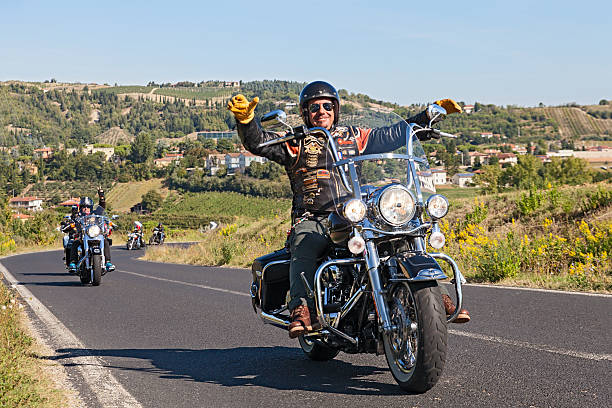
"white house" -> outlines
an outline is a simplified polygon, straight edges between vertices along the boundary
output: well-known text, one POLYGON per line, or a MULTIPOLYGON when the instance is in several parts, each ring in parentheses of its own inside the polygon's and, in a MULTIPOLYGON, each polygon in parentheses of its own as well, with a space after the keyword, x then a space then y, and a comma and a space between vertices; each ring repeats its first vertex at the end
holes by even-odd
POLYGON ((228 171, 228 173, 233 173, 235 170, 240 168, 240 157, 241 153, 227 153, 225 156, 225 165, 228 171))
MULTIPOLYGON (((113 156, 115 151, 114 147, 96 147, 92 144, 88 144, 83 147, 83 154, 88 155, 93 154, 99 152, 104 153, 106 161, 110 161, 113 156)), ((66 150, 68 154, 76 154, 78 149, 74 148, 68 148, 66 150)))
POLYGON ((207 157, 206 162, 206 168, 210 173, 211 175, 215 175, 219 169, 221 165, 225 165, 225 155, 223 154, 211 154, 207 157))
POLYGON ((447 184, 447 174, 445 170, 441 169, 431 169, 431 173, 433 178, 433 181, 434 185, 440 185, 447 184))
POLYGON ((517 164, 518 160, 517 161, 517 156, 513 153, 500 153, 496 155, 499 160, 499 164, 501 165, 505 164, 509 164, 513 166, 517 164))
POLYGON ((239 157, 239 167, 243 172, 245 168, 246 168, 250 166, 253 162, 263 163, 267 160, 263 157, 259 156, 253 154, 249 152, 242 152, 239 157))
POLYGON ((473 173, 456 173, 452 178, 452 183, 457 185, 460 187, 465 187, 471 184, 473 184, 473 177, 476 175, 473 173))
POLYGON ((14 197, 9 200, 9 206, 14 209, 34 211, 42 211, 42 204, 43 200, 39 198, 33 197, 14 197))

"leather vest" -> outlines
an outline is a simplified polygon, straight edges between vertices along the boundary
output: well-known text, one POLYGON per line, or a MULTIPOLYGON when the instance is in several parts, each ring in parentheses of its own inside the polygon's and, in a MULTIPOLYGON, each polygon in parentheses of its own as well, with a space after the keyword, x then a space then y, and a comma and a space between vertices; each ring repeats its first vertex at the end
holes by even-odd
MULTIPOLYGON (((289 176, 294 196, 293 204, 295 213, 299 214, 308 211, 314 214, 326 213, 334 211, 334 196, 343 196, 348 194, 338 176, 337 172, 332 171, 333 158, 330 151, 326 148, 327 142, 326 138, 310 135, 299 141, 297 146, 287 145, 290 154, 295 158, 295 162, 287 172, 289 176)), ((337 127, 332 133, 338 152, 342 158, 358 155, 359 151, 356 139, 357 128, 337 127)))

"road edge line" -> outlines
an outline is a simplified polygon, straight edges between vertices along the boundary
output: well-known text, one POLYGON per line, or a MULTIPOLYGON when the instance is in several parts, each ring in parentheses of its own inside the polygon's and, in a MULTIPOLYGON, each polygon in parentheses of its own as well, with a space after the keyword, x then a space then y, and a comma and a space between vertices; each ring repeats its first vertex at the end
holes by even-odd
MULTIPOLYGON (((65 348, 72 348, 84 350, 80 355, 67 359, 60 363, 64 368, 67 363, 74 365, 78 370, 100 404, 104 407, 142 408, 141 404, 125 389, 105 366, 103 360, 88 352, 84 344, 43 304, 25 286, 15 279, 9 270, 0 262, 0 272, 11 285, 11 287, 16 289, 45 328, 47 333, 53 341, 65 348)), ((36 339, 56 353, 56 348, 40 336, 36 339)), ((34 332, 37 336, 39 333, 34 332)))

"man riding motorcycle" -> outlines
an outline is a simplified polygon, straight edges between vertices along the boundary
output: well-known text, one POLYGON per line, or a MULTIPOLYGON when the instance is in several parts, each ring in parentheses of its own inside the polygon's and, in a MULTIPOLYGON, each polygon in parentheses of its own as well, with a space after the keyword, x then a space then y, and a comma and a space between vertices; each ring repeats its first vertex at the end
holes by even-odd
MULTIPOLYGON (((85 216, 90 214, 101 215, 105 214, 106 203, 103 188, 98 188, 99 203, 95 210, 93 208, 93 200, 88 197, 81 197, 79 204, 79 212, 78 216, 85 216)), ((78 261, 78 248, 83 245, 82 239, 76 239, 73 244, 71 250, 69 269, 72 272, 76 272, 76 266, 75 261, 78 261)), ((105 269, 110 272, 115 270, 115 266, 111 263, 110 243, 108 237, 104 236, 104 256, 106 260, 105 269)))
MULTIPOLYGON (((292 211, 292 227, 289 241, 291 257, 290 262, 290 300, 288 307, 291 312, 290 338, 295 338, 313 329, 314 303, 307 295, 301 276, 302 271, 312 287, 317 266, 329 247, 328 233, 324 223, 330 212, 334 211, 332 196, 333 182, 326 167, 326 142, 312 136, 275 145, 258 147, 263 142, 278 138, 278 133, 264 131, 253 119, 255 108, 259 101, 257 96, 250 102, 241 94, 233 97, 228 103, 228 108, 236 117, 238 134, 246 149, 252 153, 263 156, 284 166, 290 180, 293 194, 292 211)), ((307 127, 322 127, 330 131, 335 140, 341 157, 388 152, 398 148, 405 143, 403 130, 408 125, 403 121, 389 127, 371 129, 337 126, 340 112, 340 98, 335 88, 327 82, 315 81, 305 86, 300 94, 299 105, 301 117, 307 127)), ((461 112, 461 107, 451 99, 435 101, 450 113, 461 112)), ((405 121, 427 126, 430 120, 426 110, 405 121)), ((455 312, 455 306, 442 285, 444 304, 447 316, 455 312)), ((462 309, 454 322, 463 323, 470 320, 468 312, 462 309)))
POLYGON ((138 244, 140 248, 144 248, 145 247, 144 238, 143 226, 141 222, 137 221, 134 221, 133 233, 138 237, 138 244))
POLYGON ((156 234, 159 234, 158 242, 160 243, 163 242, 164 234, 164 227, 162 223, 160 221, 157 226, 153 229, 152 234, 152 240, 154 236, 155 237, 156 234))

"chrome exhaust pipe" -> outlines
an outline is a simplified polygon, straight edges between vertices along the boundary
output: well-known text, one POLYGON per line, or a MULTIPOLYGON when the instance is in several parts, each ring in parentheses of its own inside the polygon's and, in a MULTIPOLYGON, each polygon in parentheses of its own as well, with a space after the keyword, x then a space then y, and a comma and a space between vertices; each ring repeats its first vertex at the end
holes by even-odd
POLYGON ((260 314, 261 317, 265 324, 266 323, 287 330, 290 323, 290 321, 277 316, 262 311, 260 314))

